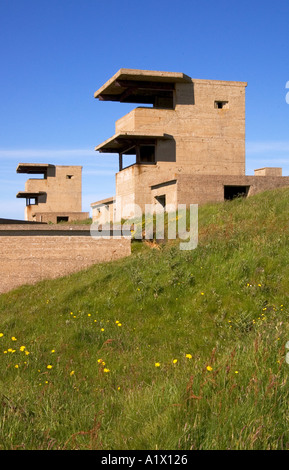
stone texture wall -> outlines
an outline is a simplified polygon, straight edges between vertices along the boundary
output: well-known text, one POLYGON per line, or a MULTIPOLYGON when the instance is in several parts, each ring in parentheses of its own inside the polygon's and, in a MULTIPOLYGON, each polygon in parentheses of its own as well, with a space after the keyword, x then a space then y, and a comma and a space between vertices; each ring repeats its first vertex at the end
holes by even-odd
MULTIPOLYGON (((120 199, 123 207, 129 204, 135 203, 143 209, 145 204, 152 204, 151 186, 171 180, 183 174, 202 175, 235 175, 241 176, 245 175, 245 95, 246 83, 208 80, 193 80, 189 83, 177 83, 174 95, 174 109, 163 109, 144 107, 136 108, 116 122, 116 132, 165 134, 173 138, 157 141, 156 150, 156 163, 152 165, 142 164, 129 167, 116 174, 116 197, 120 199), (222 110, 216 107, 215 102, 227 102, 226 106, 222 110)), ((128 213, 124 212, 122 216, 126 217, 128 213)))
POLYGON ((55 224, 59 222, 59 218, 64 217, 64 218, 68 218, 68 222, 78 221, 82 221, 88 219, 89 217, 89 212, 38 212, 33 219, 33 221, 37 222, 46 223, 50 223, 55 224))
POLYGON ((81 226, 66 227, 41 225, 32 227, 28 225, 14 225, 0 225, 0 265, 1 269, 0 294, 25 284, 33 284, 41 280, 61 277, 81 270, 95 264, 119 259, 131 255, 131 239, 95 239, 90 236, 90 228, 81 226))
POLYGON ((224 201, 224 186, 249 186, 248 197, 263 191, 289 186, 289 177, 271 176, 235 176, 213 175, 179 175, 177 188, 178 192, 177 199, 179 204, 203 204, 211 202, 220 202, 224 201))

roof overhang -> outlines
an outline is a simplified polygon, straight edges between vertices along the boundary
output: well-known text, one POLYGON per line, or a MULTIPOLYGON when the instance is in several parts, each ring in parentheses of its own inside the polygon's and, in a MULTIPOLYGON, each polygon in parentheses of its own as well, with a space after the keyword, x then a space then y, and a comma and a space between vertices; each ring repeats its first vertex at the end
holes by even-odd
POLYGON ((16 170, 17 173, 34 174, 42 174, 46 172, 49 167, 54 166, 50 164, 44 164, 26 163, 19 163, 16 170))
POLYGON ((35 197, 46 195, 46 192, 40 191, 36 192, 38 191, 31 192, 27 191, 22 191, 24 192, 18 192, 16 196, 18 198, 37 198, 35 197))
POLYGON ((146 104, 150 103, 154 103, 155 96, 160 95, 164 96, 173 91, 175 87, 175 83, 191 82, 191 78, 182 73, 166 72, 153 71, 129 69, 121 69, 98 90, 94 93, 94 97, 104 101, 117 101, 131 103, 142 103, 146 104))
POLYGON ((129 154, 129 149, 138 145, 155 145, 158 140, 170 140, 174 138, 168 134, 160 134, 158 135, 146 133, 147 134, 125 133, 118 133, 111 137, 101 144, 96 147, 95 146, 95 150, 102 153, 123 153, 127 151, 129 154))

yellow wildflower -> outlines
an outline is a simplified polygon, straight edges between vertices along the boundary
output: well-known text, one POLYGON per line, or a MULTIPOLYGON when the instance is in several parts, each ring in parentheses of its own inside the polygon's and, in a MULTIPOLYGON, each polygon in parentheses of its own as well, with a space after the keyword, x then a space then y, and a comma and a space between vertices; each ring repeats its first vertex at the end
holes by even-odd
POLYGON ((208 371, 212 371, 214 369, 210 366, 206 366, 208 367, 206 368, 208 371))
POLYGON ((189 359, 193 358, 192 357, 192 355, 190 354, 186 354, 186 356, 185 357, 189 359))
POLYGON ((156 362, 155 365, 155 367, 160 367, 160 363, 158 362, 156 362))

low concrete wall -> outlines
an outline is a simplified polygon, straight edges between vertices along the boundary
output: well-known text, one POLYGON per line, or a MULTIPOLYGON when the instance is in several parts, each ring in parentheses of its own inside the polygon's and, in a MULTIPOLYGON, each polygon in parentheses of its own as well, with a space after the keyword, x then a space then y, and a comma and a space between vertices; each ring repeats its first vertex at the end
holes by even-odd
POLYGON ((200 205, 213 202, 220 202, 224 201, 224 185, 249 186, 250 188, 247 196, 251 196, 261 192, 279 188, 289 186, 289 176, 257 176, 249 175, 245 176, 211 175, 192 175, 182 174, 177 177, 178 183, 177 187, 178 195, 178 204, 198 204, 200 205))
POLYGON ((41 280, 61 277, 81 270, 98 263, 119 259, 131 255, 131 240, 125 238, 95 239, 90 236, 90 226, 75 226, 23 225, 12 224, 10 225, 0 225, 0 266, 1 270, 0 287, 0 294, 25 284, 33 284, 41 280))

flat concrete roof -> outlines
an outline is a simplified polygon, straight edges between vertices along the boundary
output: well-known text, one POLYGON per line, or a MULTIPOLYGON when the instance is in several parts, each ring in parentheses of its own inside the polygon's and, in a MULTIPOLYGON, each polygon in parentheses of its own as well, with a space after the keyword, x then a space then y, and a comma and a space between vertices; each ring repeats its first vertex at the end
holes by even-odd
POLYGON ((189 82, 191 81, 190 77, 182 73, 141 70, 135 69, 124 69, 122 68, 99 89, 94 93, 94 97, 103 100, 115 101, 136 102, 143 99, 145 103, 148 96, 157 94, 163 92, 172 90, 175 83, 182 82, 189 82), (137 98, 134 96, 136 92, 137 98))
POLYGON ((19 163, 16 170, 17 173, 25 173, 38 174, 42 174, 46 172, 47 168, 55 166, 50 164, 34 163, 19 163))
POLYGON ((47 192, 40 191, 36 192, 38 191, 31 192, 27 191, 21 191, 23 192, 18 192, 16 196, 18 198, 32 198, 47 194, 45 193, 47 192))
POLYGON ((153 71, 134 69, 129 69, 121 68, 118 72, 111 77, 105 84, 94 93, 94 97, 96 98, 103 93, 108 94, 118 94, 121 92, 120 87, 117 83, 120 80, 128 81, 132 80, 135 81, 154 82, 169 83, 186 82, 191 81, 190 77, 182 73, 166 72, 157 71, 153 71))
POLYGON ((168 134, 163 134, 155 135, 157 134, 144 133, 140 134, 136 132, 129 132, 127 133, 120 133, 116 134, 99 145, 94 150, 101 152, 114 153, 118 153, 127 149, 129 145, 135 145, 143 143, 147 143, 151 141, 155 141, 159 139, 164 140, 174 138, 168 134))
POLYGON ((183 73, 158 71, 152 71, 146 70, 122 68, 114 75, 102 86, 94 93, 94 97, 103 100, 111 101, 136 102, 143 103, 150 102, 150 97, 173 89, 172 85, 176 83, 180 83, 201 82, 205 84, 218 84, 234 86, 247 86, 247 82, 237 81, 212 80, 206 79, 194 79, 183 73))
POLYGON ((112 203, 115 201, 115 197, 113 196, 102 200, 100 200, 98 201, 90 204, 92 208, 93 207, 99 205, 111 204, 112 203))

